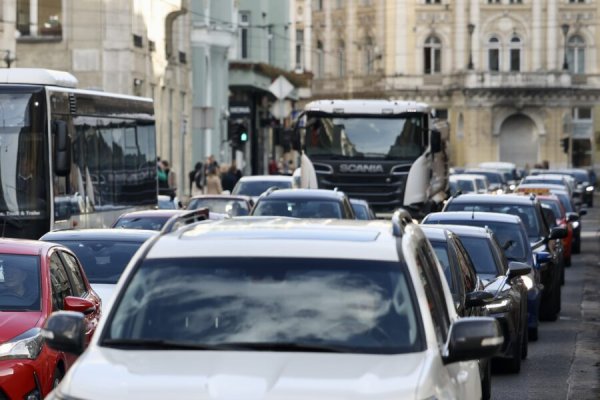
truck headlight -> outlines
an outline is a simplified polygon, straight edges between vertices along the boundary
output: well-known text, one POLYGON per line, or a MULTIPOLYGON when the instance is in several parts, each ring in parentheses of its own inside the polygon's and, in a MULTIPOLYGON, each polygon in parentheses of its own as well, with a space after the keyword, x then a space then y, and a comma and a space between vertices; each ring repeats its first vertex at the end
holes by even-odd
POLYGON ((528 276, 526 275, 521 277, 522 280, 528 291, 529 290, 533 288, 533 280, 528 276))
POLYGON ((510 300, 505 298, 500 300, 494 301, 490 303, 489 303, 485 306, 487 310, 491 313, 495 313, 504 312, 510 310, 510 300))
POLYGON ((33 359, 37 358, 42 349, 44 341, 42 337, 40 328, 33 328, 29 330, 5 343, 0 345, 0 360, 13 359, 33 359))

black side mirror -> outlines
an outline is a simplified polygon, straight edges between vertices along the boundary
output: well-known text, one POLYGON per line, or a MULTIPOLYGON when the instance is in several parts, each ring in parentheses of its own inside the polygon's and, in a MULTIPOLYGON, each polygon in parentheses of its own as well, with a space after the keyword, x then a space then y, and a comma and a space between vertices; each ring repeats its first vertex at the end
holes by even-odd
POLYGON ((470 292, 466 294, 466 298, 465 305, 467 308, 478 307, 485 305, 485 304, 490 301, 495 297, 492 293, 485 291, 473 291, 475 292, 470 292))
POLYGON ((587 209, 581 209, 579 212, 579 216, 582 216, 587 215, 587 209))
POLYGON ((49 347, 55 350, 78 355, 84 352, 85 344, 85 323, 84 316, 81 312, 67 311, 61 311, 53 313, 48 319, 42 331, 42 335, 45 339, 49 347))
POLYGON ((580 219, 580 215, 578 213, 572 212, 568 212, 567 214, 566 212, 567 221, 570 222, 574 222, 579 220, 580 219))
POLYGON ((566 237, 567 237, 568 233, 567 228, 562 226, 554 226, 550 231, 549 239, 562 239, 566 237))
POLYGON ((71 139, 68 133, 67 124, 65 121, 57 120, 52 123, 53 132, 55 141, 54 146, 54 171, 57 176, 66 176, 70 173, 71 163, 71 139))
POLYGON ((538 266, 542 264, 548 263, 552 261, 552 256, 550 253, 546 252, 537 252, 539 253, 534 253, 536 259, 536 263, 538 266))
POLYGON ((430 134, 430 140, 431 152, 433 153, 437 153, 441 151, 442 149, 441 132, 437 130, 432 130, 430 134))
POLYGON ((512 279, 516 277, 526 275, 530 273, 531 271, 531 267, 527 264, 519 262, 514 261, 509 263, 508 278, 508 279, 512 279))
POLYGON ((473 360, 491 357, 495 355, 499 350, 504 340, 499 324, 496 319, 489 317, 470 317, 455 321, 451 326, 449 337, 443 356, 443 360, 445 364, 461 361, 473 360))

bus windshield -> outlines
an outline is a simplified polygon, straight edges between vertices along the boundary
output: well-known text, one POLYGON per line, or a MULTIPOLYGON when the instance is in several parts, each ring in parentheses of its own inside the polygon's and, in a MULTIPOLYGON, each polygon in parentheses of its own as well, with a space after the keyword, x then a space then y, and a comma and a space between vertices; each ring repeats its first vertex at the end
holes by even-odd
POLYGON ((417 114, 408 114, 391 117, 320 116, 309 115, 306 124, 305 144, 307 155, 311 157, 354 159, 386 159, 415 160, 424 152, 427 142, 426 116, 417 114))
POLYGON ((44 166, 44 144, 43 133, 37 130, 43 125, 38 119, 44 120, 45 116, 41 97, 34 94, 21 92, 5 93, 0 92, 0 216, 37 218, 45 216, 47 207, 45 174, 47 170, 44 166))

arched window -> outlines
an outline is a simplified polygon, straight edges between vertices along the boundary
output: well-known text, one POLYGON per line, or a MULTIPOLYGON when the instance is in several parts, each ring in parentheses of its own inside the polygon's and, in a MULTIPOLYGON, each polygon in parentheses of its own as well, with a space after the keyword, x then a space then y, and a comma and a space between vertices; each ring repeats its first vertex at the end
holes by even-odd
POLYGON ((429 36, 425 42, 424 49, 424 74, 436 74, 441 72, 441 42, 438 38, 434 36, 429 36))
POLYGON ((510 72, 517 72, 521 71, 521 53, 522 45, 521 40, 518 36, 513 36, 510 42, 510 72))
POLYGON ((585 40, 580 36, 576 35, 569 38, 567 45, 567 59, 568 63, 569 71, 574 74, 581 74, 585 73, 585 40))
POLYGON ((499 39, 496 37, 491 37, 488 42, 488 67, 490 71, 500 71, 500 52, 501 48, 499 39))
POLYGON ((345 44, 343 40, 340 40, 338 44, 338 73, 339 77, 341 77, 345 76, 346 72, 345 57, 345 44))
POLYGON ((317 57, 316 74, 317 78, 323 78, 324 76, 324 50, 322 41, 318 40, 317 43, 317 57))

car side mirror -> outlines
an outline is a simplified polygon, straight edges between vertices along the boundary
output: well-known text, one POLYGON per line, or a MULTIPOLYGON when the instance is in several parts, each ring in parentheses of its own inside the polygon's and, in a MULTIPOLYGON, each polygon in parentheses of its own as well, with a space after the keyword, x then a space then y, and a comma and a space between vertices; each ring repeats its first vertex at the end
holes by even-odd
POLYGON ((65 311, 72 311, 81 313, 86 315, 92 313, 96 311, 96 306, 91 301, 81 298, 73 296, 68 296, 64 298, 64 303, 63 307, 65 311))
POLYGON ((579 216, 582 216, 587 215, 587 209, 581 209, 579 212, 579 216))
POLYGON ((570 222, 574 222, 579 220, 580 218, 579 214, 574 212, 568 212, 567 214, 566 212, 567 221, 570 222))
POLYGON ((485 305, 485 304, 490 301, 495 297, 492 293, 485 291, 474 291, 466 294, 466 298, 465 305, 467 308, 478 307, 485 305))
POLYGON ((527 264, 519 262, 513 261, 509 263, 508 278, 508 279, 512 279, 516 277, 526 275, 530 273, 531 271, 531 267, 527 264))
POLYGON ((42 334, 48 346, 54 350, 79 355, 84 352, 85 344, 85 322, 83 313, 71 311, 60 311, 52 314, 47 320, 42 330, 42 334))
POLYGON ((489 317, 470 317, 457 320, 451 325, 448 341, 444 350, 443 356, 443 360, 445 364, 457 362, 487 358, 494 356, 499 350, 504 340, 499 324, 496 319, 489 317))
POLYGON ((567 228, 566 228, 562 226, 556 226, 552 228, 551 228, 550 232, 549 239, 562 239, 566 237, 567 237, 568 233, 567 228))
POLYGON ((552 256, 550 253, 546 252, 537 252, 539 253, 534 253, 535 255, 536 260, 536 264, 539 265, 553 261, 552 260, 552 256))

